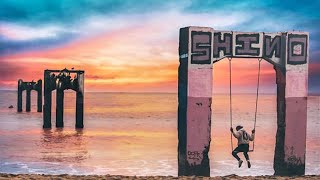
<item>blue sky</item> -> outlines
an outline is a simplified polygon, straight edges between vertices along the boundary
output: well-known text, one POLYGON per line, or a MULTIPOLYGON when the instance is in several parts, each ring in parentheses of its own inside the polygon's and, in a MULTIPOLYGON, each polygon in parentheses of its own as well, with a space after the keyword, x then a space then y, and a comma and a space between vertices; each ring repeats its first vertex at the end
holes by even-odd
MULTIPOLYGON (((278 1, 256 1, 252 0, 236 1, 226 0, 222 1, 214 0, 209 1, 199 0, 170 1, 160 0, 144 0, 139 1, 129 0, 55 0, 51 1, 45 0, 0 0, 0 75, 0 86, 9 89, 15 86, 15 81, 22 75, 15 72, 16 76, 8 75, 19 69, 30 69, 29 67, 20 63, 31 64, 39 62, 49 67, 57 67, 47 62, 51 59, 60 59, 57 63, 81 67, 87 67, 94 78, 87 83, 101 84, 95 88, 101 89, 112 85, 115 89, 123 90, 121 82, 125 82, 126 86, 132 82, 146 86, 141 79, 137 79, 134 74, 140 68, 148 68, 141 65, 139 59, 145 59, 146 64, 153 67, 151 58, 160 64, 173 65, 177 64, 178 31, 180 27, 189 26, 208 26, 219 30, 252 31, 272 32, 297 30, 310 32, 310 65, 309 92, 320 92, 320 49, 320 1, 290 1, 286 0, 278 1), (113 67, 114 74, 95 74, 95 72, 103 72, 111 69, 103 69, 100 64, 106 64, 113 67), (120 67, 129 64, 127 71, 134 73, 120 76, 116 74, 126 74, 122 71, 115 71, 120 67), (109 40, 116 39, 118 43, 111 45, 98 42, 102 38, 109 40), (80 49, 81 43, 87 44, 86 50, 80 49), (126 41, 125 35, 129 37, 126 45, 120 44, 126 41), (90 62, 83 57, 90 57, 90 62), (110 53, 105 52, 112 49, 110 53), (63 61, 60 56, 64 56, 63 61), (126 51, 128 55, 124 55, 126 51)), ((154 85, 146 90, 161 89, 175 92, 175 83, 176 75, 173 68, 163 72, 172 75, 161 79, 161 75, 147 74, 143 79, 150 76, 157 77, 148 81, 148 86, 152 82, 163 83, 164 87, 154 85)), ((33 68, 30 78, 39 78, 42 74, 42 66, 37 69, 33 68)))

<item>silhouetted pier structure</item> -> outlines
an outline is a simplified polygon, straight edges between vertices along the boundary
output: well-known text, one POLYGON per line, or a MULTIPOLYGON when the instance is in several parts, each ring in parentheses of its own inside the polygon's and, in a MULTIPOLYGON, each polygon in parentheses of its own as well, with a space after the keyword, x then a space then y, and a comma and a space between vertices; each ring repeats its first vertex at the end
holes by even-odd
POLYGON ((22 94, 25 89, 26 91, 26 111, 29 112, 31 111, 31 91, 33 90, 37 91, 38 96, 37 97, 37 112, 42 112, 42 81, 41 79, 36 82, 32 81, 33 82, 23 82, 22 78, 21 80, 20 78, 18 81, 18 91, 17 106, 17 110, 18 112, 22 112, 22 94))
POLYGON ((71 89, 76 92, 76 121, 75 128, 83 128, 83 117, 84 111, 83 113, 84 104, 83 106, 84 100, 84 70, 72 70, 64 69, 62 70, 44 70, 44 104, 43 109, 44 107, 43 118, 43 128, 51 128, 51 120, 52 98, 52 91, 56 90, 56 127, 63 127, 64 125, 63 119, 64 99, 64 90, 71 89), (71 74, 75 74, 74 78, 71 78, 71 74))

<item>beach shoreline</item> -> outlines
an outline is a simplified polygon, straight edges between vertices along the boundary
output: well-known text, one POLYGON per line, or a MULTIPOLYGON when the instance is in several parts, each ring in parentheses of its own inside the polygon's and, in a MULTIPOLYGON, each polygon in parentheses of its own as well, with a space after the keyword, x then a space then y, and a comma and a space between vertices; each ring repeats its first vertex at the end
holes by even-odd
POLYGON ((250 180, 279 179, 281 180, 290 179, 300 180, 305 179, 320 179, 320 175, 316 175, 294 176, 290 176, 292 177, 284 176, 274 176, 270 175, 264 176, 241 176, 233 175, 235 174, 224 176, 208 177, 204 177, 188 176, 190 177, 183 176, 179 177, 169 176, 133 176, 111 175, 70 175, 66 174, 56 175, 32 174, 12 174, 0 173, 0 180, 13 179, 45 179, 43 180, 50 179, 57 179, 61 180, 68 179, 84 179, 88 180, 92 179, 108 179, 112 180, 119 179, 194 179, 227 180, 232 180, 239 179, 250 180))

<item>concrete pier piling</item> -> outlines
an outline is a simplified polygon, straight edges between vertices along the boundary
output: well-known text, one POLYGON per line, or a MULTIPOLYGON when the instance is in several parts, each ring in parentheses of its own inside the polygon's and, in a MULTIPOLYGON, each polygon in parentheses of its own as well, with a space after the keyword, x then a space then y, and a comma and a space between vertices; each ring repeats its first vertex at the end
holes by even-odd
POLYGON ((18 81, 18 90, 17 105, 17 110, 18 112, 22 112, 22 93, 23 89, 24 89, 22 85, 23 82, 20 78, 18 81))
POLYGON ((30 112, 31 110, 31 91, 32 90, 28 89, 26 91, 26 112, 30 112))
POLYGON ((184 28, 180 30, 180 49, 179 47, 180 61, 178 83, 178 99, 179 103, 178 110, 178 134, 179 138, 178 151, 178 172, 179 176, 191 175, 204 176, 210 176, 210 169, 208 153, 210 148, 211 134, 211 113, 212 91, 212 36, 213 28, 203 28, 191 27, 189 28, 184 28))
POLYGON ((77 82, 78 90, 76 96, 76 128, 83 128, 84 124, 83 126, 84 107, 84 73, 80 74, 79 73, 79 77, 77 82))
POLYGON ((40 86, 41 88, 41 90, 38 90, 37 93, 37 112, 42 112, 42 80, 41 80, 37 82, 39 88, 40 86))
POLYGON ((276 67, 277 83, 277 97, 278 95, 277 103, 278 129, 277 129, 274 165, 275 175, 305 175, 305 162, 306 144, 307 106, 308 84, 308 68, 309 56, 308 47, 309 38, 308 33, 303 33, 290 32, 282 34, 284 40, 286 40, 287 50, 284 54, 283 59, 283 68, 276 67))
POLYGON ((18 91, 17 106, 17 110, 18 112, 22 112, 22 94, 25 89, 26 93, 26 112, 30 112, 31 110, 31 91, 33 90, 37 91, 37 112, 42 112, 42 80, 38 80, 37 82, 32 81, 30 82, 23 82, 23 80, 19 79, 18 82, 18 91))
MULTIPOLYGON (((64 111, 64 93, 63 89, 59 89, 61 88, 57 89, 56 94, 56 127, 64 127, 63 117, 64 111)), ((58 83, 62 84, 61 82, 58 83)))
POLYGON ((64 90, 70 89, 76 91, 76 119, 75 128, 84 128, 83 122, 83 118, 84 90, 84 71, 78 70, 72 70, 64 69, 62 70, 44 70, 44 98, 45 102, 44 103, 43 124, 43 128, 51 128, 51 120, 52 98, 52 91, 56 90, 56 127, 59 128, 64 127, 64 120, 63 116, 64 112, 64 90), (75 74, 75 78, 71 78, 71 74, 75 74))
POLYGON ((277 127, 275 148, 274 157, 274 165, 273 165, 275 172, 275 174, 282 174, 279 172, 283 172, 285 167, 284 162, 284 153, 285 155, 284 149, 285 125, 286 104, 285 101, 285 90, 286 82, 285 80, 286 72, 284 68, 277 67, 275 66, 274 68, 276 72, 277 93, 277 127))
POLYGON ((179 48, 179 57, 180 65, 178 71, 178 157, 178 176, 185 176, 195 175, 202 176, 210 176, 210 170, 208 154, 210 148, 212 84, 212 76, 213 64, 228 58, 231 60, 234 58, 263 59, 272 64, 276 72, 277 94, 277 127, 276 142, 274 158, 274 170, 276 175, 305 175, 305 169, 306 134, 307 114, 308 74, 309 52, 309 34, 304 32, 290 32, 278 33, 215 31, 211 28, 205 27, 188 27, 180 29, 179 48))

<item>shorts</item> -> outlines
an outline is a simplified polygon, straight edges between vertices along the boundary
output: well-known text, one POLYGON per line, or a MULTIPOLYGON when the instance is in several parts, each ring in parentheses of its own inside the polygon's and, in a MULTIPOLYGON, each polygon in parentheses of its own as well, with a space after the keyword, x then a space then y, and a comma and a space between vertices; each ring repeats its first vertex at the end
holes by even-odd
POLYGON ((238 147, 234 149, 234 151, 239 152, 249 152, 249 144, 242 144, 238 145, 238 147))

